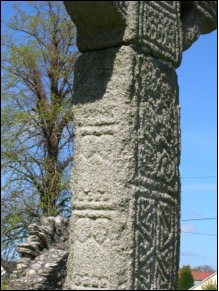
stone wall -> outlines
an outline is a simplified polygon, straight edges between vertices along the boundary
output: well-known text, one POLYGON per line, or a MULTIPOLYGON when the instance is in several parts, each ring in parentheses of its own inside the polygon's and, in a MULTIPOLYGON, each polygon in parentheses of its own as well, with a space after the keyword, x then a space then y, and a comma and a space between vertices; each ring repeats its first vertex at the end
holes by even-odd
POLYGON ((22 255, 17 264, 16 270, 10 275, 10 279, 7 285, 7 290, 63 290, 63 286, 66 275, 66 269, 68 254, 69 221, 70 220, 59 216, 55 217, 43 217, 40 224, 33 224, 28 227, 29 233, 26 243, 18 244, 17 250, 22 255))

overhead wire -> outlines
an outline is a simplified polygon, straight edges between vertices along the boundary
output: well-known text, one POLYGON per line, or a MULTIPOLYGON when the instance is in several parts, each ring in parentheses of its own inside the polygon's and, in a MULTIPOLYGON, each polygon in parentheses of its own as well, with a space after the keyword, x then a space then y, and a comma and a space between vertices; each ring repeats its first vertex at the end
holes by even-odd
POLYGON ((200 178, 217 178, 217 176, 183 176, 185 177, 182 176, 181 178, 189 178, 193 179, 200 178))
POLYGON ((197 218, 185 219, 181 219, 181 221, 192 221, 207 220, 213 220, 218 218, 216 217, 209 217, 205 218, 197 218))
MULTIPOLYGON (((218 218, 216 217, 207 217, 205 218, 201 218, 187 219, 183 219, 180 221, 198 221, 209 220, 213 220, 218 218)), ((195 232, 185 231, 181 231, 182 233, 193 234, 201 235, 210 236, 217 236, 216 234, 202 233, 195 232)))
POLYGON ((202 235, 209 236, 213 236, 217 237, 217 235, 216 234, 202 233, 195 232, 185 231, 180 231, 183 233, 191 234, 202 235))

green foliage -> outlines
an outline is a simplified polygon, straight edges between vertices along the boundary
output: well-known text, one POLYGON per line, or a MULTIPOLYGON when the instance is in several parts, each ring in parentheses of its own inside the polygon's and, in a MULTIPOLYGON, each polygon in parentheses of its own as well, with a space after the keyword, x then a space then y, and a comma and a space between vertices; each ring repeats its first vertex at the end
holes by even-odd
POLYGON ((8 276, 4 277, 4 275, 2 279, 1 277, 1 290, 6 290, 7 285, 9 281, 10 280, 8 276))
POLYGON ((177 290, 187 290, 193 286, 194 284, 194 279, 192 275, 191 270, 189 265, 186 265, 181 269, 179 278, 178 279, 177 286, 177 290))
POLYGON ((211 282, 209 283, 207 283, 202 286, 202 290, 217 290, 217 285, 211 282))
POLYGON ((215 272, 215 269, 212 267, 208 265, 201 265, 199 266, 193 267, 192 270, 193 271, 208 272, 215 272))
POLYGON ((30 223, 37 222, 42 215, 48 216, 60 213, 66 216, 70 216, 70 192, 68 183, 73 160, 73 144, 74 140, 73 115, 73 70, 78 54, 75 44, 75 27, 66 12, 63 3, 59 1, 28 1, 31 9, 28 13, 21 10, 19 6, 15 6, 16 14, 7 24, 8 29, 2 36, 2 57, 1 61, 2 73, 2 112, 1 116, 2 144, 1 158, 2 180, 2 197, 1 228, 3 257, 12 256, 11 250, 15 250, 15 245, 26 237, 27 227, 30 223))
POLYGON ((4 282, 1 282, 1 290, 6 290, 6 282, 2 281, 4 282))

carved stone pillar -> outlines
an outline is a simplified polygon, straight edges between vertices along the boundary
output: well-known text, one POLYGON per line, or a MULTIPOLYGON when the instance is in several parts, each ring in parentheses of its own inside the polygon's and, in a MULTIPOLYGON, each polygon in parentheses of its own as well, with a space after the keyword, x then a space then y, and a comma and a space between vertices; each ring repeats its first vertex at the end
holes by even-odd
POLYGON ((78 47, 82 53, 75 67, 74 101, 75 123, 76 129, 74 169, 71 182, 73 215, 71 219, 70 250, 66 288, 72 290, 175 290, 179 263, 180 227, 180 181, 178 168, 180 157, 180 131, 177 76, 175 70, 180 64, 183 49, 187 49, 200 34, 209 32, 215 28, 214 22, 216 1, 178 1, 64 1, 67 10, 78 28, 78 47))

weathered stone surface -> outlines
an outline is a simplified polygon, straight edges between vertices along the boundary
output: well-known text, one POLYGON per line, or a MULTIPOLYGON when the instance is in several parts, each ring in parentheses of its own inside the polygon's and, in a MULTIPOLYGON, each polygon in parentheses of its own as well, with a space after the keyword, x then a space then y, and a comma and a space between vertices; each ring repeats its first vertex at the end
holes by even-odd
POLYGON ((159 57, 176 65, 180 63, 182 50, 181 40, 180 19, 180 6, 179 1, 82 1, 64 1, 66 7, 68 12, 77 26, 78 36, 77 46, 82 52, 127 44, 134 44, 140 47, 154 56, 159 57))
POLYGON ((177 254, 179 250, 179 176, 178 168, 179 160, 179 114, 177 81, 175 70, 150 56, 146 56, 140 51, 127 46, 83 54, 78 61, 75 73, 75 101, 76 131, 75 150, 76 154, 72 180, 73 202, 73 218, 71 222, 71 252, 68 264, 69 271, 67 284, 70 290, 79 290, 89 288, 95 288, 111 290, 150 290, 152 280, 154 284, 154 289, 158 288, 171 290, 171 286, 175 285, 176 276, 177 254), (156 257, 157 264, 153 265, 156 257))
POLYGON ((64 1, 67 10, 77 27, 78 36, 77 41, 78 48, 82 52, 122 45, 127 45, 134 44, 141 47, 141 49, 150 54, 171 63, 176 67, 180 65, 183 50, 187 49, 202 33, 208 33, 215 29, 217 24, 217 1, 64 1))
POLYGON ((66 276, 66 267, 67 263, 68 251, 60 250, 56 248, 47 250, 46 248, 40 255, 30 262, 28 268, 24 269, 22 273, 17 273, 17 277, 13 278, 12 276, 7 286, 7 290, 62 290, 64 281, 66 276))
POLYGON ((76 131, 74 168, 71 182, 73 213, 71 221, 70 244, 70 251, 68 263, 68 272, 65 287, 70 290, 175 290, 179 263, 179 252, 180 184, 178 167, 180 158, 180 133, 177 77, 175 69, 180 63, 183 50, 187 49, 202 33, 208 33, 216 27, 216 1, 63 1, 78 30, 78 46, 83 54, 77 62, 75 70, 74 97, 74 107, 76 131))
POLYGON ((45 248, 49 248, 52 244, 67 241, 69 236, 68 232, 68 228, 69 220, 60 216, 55 217, 41 217, 41 224, 32 224, 28 226, 29 236, 27 239, 26 243, 21 243, 17 244, 17 251, 20 252, 22 257, 28 257, 32 259, 39 255, 40 252, 45 248))
POLYGON ((23 243, 21 244, 17 244, 17 251, 23 255, 21 256, 30 256, 28 257, 32 258, 36 257, 39 253, 40 252, 37 246, 38 245, 27 243, 23 243))
POLYGON ((217 1, 181 1, 181 18, 182 26, 183 46, 183 50, 188 49, 197 38, 202 34, 208 33, 215 29, 217 25, 217 1))
POLYGON ((55 217, 42 217, 40 225, 34 224, 30 225, 28 229, 31 234, 27 239, 27 243, 19 244, 18 247, 18 251, 20 251, 22 256, 17 263, 17 269, 11 274, 9 282, 7 286, 7 290, 62 290, 66 274, 66 269, 68 253, 69 223, 69 219, 59 216, 55 217), (36 242, 40 242, 40 249, 37 247, 36 242))

